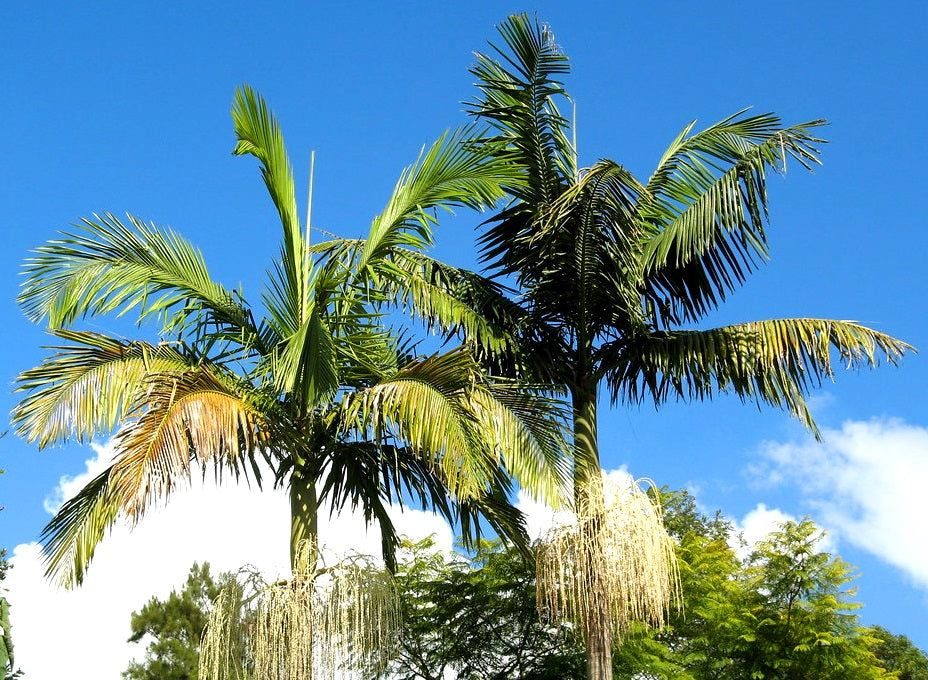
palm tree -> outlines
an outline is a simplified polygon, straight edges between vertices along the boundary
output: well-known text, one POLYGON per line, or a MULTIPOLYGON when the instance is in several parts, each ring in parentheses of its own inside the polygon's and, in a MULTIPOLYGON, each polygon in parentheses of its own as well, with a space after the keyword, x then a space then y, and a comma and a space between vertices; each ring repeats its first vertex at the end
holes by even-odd
POLYGON ((415 355, 415 347, 384 325, 382 310, 400 278, 426 302, 482 338, 481 320, 439 289, 430 290, 431 270, 440 268, 423 255, 419 265, 399 268, 393 260, 430 245, 434 208, 461 206, 480 209, 499 200, 506 166, 467 145, 468 129, 444 135, 402 174, 384 211, 374 219, 360 259, 310 245, 310 224, 300 225, 291 170, 279 125, 262 98, 246 86, 237 90, 232 112, 237 138, 236 155, 254 155, 282 224, 282 243, 259 307, 211 279, 200 251, 178 234, 130 216, 126 222, 109 213, 82 220, 79 228, 37 249, 27 264, 20 302, 30 320, 47 322, 57 343, 42 364, 19 375, 16 388, 26 393, 12 415, 19 434, 40 447, 114 432, 115 455, 109 467, 62 507, 43 532, 49 574, 69 585, 80 584, 97 545, 118 518, 134 521, 188 480, 197 465, 258 480, 269 463, 275 483, 289 486, 292 519, 291 556, 294 568, 313 570, 317 553, 298 550, 300 544, 316 545, 319 506, 360 507, 366 520, 380 522, 384 560, 391 566, 398 538, 388 513, 389 503, 415 502, 432 508, 460 528, 466 540, 478 539, 482 517, 500 534, 525 542, 520 515, 509 503, 510 475, 542 497, 557 498, 565 465, 557 422, 558 403, 543 392, 488 378, 466 347, 425 357, 415 355), (157 324, 160 342, 126 340, 72 327, 82 317, 130 313, 157 324))
MULTIPOLYGON (((549 29, 523 16, 510 16, 499 28, 504 43, 492 55, 478 54, 473 70, 481 95, 469 106, 470 112, 493 129, 481 142, 489 154, 522 170, 520 181, 506 185, 513 201, 488 222, 480 239, 482 260, 496 280, 515 282, 516 296, 492 303, 492 318, 521 339, 521 350, 496 362, 509 370, 566 387, 572 397, 576 503, 600 483, 597 425, 598 396, 604 386, 612 403, 710 398, 723 391, 790 411, 817 433, 804 396, 833 372, 832 355, 836 353, 847 366, 875 365, 881 357, 894 365, 910 346, 891 337, 851 322, 820 319, 777 319, 706 329, 697 326, 767 257, 767 173, 785 170, 788 159, 808 168, 818 161, 820 139, 814 135, 824 120, 784 127, 774 114, 750 115, 744 111, 696 133, 691 123, 673 140, 650 177, 641 182, 616 161, 603 160, 580 170, 569 122, 557 107, 568 98, 560 79, 570 68, 549 29)), ((589 614, 581 627, 586 637, 590 679, 611 678, 610 650, 621 602, 589 614)))

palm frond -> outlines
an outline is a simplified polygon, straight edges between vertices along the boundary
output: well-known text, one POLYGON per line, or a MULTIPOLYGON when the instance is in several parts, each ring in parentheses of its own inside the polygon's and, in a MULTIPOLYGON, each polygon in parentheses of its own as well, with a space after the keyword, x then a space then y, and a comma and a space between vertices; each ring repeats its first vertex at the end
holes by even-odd
POLYGON ((231 382, 206 367, 181 373, 166 373, 149 377, 147 394, 136 402, 135 417, 120 430, 115 439, 116 454, 110 478, 111 492, 127 516, 138 518, 152 502, 165 498, 176 486, 190 480, 191 460, 228 466, 238 471, 246 469, 238 463, 264 446, 271 445, 270 428, 261 412, 242 395, 231 382))
POLYGON ((388 445, 381 441, 346 441, 327 448, 324 479, 319 500, 329 500, 332 512, 337 512, 349 505, 353 509, 360 507, 367 522, 376 519, 380 525, 384 560, 390 569, 395 568, 395 551, 400 541, 388 511, 388 504, 403 506, 407 503, 418 505, 421 509, 434 511, 453 527, 457 527, 466 547, 471 548, 478 544, 486 521, 497 535, 528 551, 529 542, 523 515, 509 500, 512 485, 503 470, 497 465, 483 492, 466 498, 453 498, 448 495, 448 483, 441 470, 409 447, 388 445))
POLYGON ((281 343, 272 363, 275 385, 281 392, 292 395, 304 406, 311 409, 328 397, 332 396, 339 386, 338 364, 335 345, 323 311, 314 306, 301 326, 281 343))
POLYGON ((488 385, 488 390, 475 390, 474 399, 479 406, 477 413, 479 431, 490 437, 495 449, 499 451, 506 472, 514 478, 525 491, 552 507, 558 508, 570 502, 572 495, 573 467, 567 438, 569 409, 565 403, 553 397, 542 388, 509 381, 498 380, 488 385))
POLYGON ((81 585, 87 569, 94 555, 96 547, 118 518, 120 506, 112 491, 109 477, 113 467, 109 467, 87 484, 77 495, 65 502, 43 530, 41 538, 46 561, 46 576, 69 588, 81 585))
POLYGON ((852 322, 802 318, 759 321, 707 330, 658 333, 630 341, 626 346, 602 347, 603 355, 618 353, 607 373, 607 382, 614 400, 640 401, 648 394, 659 404, 671 397, 701 400, 710 398, 717 392, 732 391, 743 399, 751 399, 788 410, 818 434, 804 397, 834 372, 833 353, 848 367, 877 366, 881 359, 896 365, 911 346, 892 337, 852 322))
POLYGON ((311 264, 306 252, 306 243, 301 227, 296 202, 293 174, 279 122, 269 109, 264 99, 246 84, 236 89, 232 112, 238 142, 233 153, 240 155, 250 154, 259 160, 263 179, 279 216, 283 230, 281 261, 276 272, 276 280, 272 281, 272 290, 279 298, 278 307, 291 311, 294 327, 303 323, 309 302, 307 284, 311 264))
POLYGON ((178 312, 182 324, 185 317, 206 310, 215 320, 248 329, 250 321, 246 308, 228 291, 211 279, 200 251, 175 232, 148 224, 129 214, 127 225, 109 213, 82 220, 78 227, 80 231, 63 233, 62 237, 38 248, 25 265, 26 278, 18 299, 27 317, 36 322, 46 319, 51 327, 68 326, 85 315, 124 314, 136 310, 140 319, 160 314, 168 322, 170 309, 178 312))
POLYGON ((568 60, 554 40, 554 36, 548 27, 531 20, 526 14, 510 15, 498 28, 503 46, 492 45, 495 56, 478 53, 471 73, 478 78, 477 86, 483 97, 467 105, 471 114, 490 123, 498 134, 486 141, 495 153, 520 167, 526 174, 522 181, 510 187, 513 195, 534 205, 546 204, 555 198, 563 181, 575 174, 575 151, 567 136, 568 122, 559 111, 555 100, 568 97, 558 78, 569 72, 568 60))
POLYGON ((656 321, 664 325, 696 320, 723 300, 767 255, 767 242, 764 228, 767 215, 767 171, 784 169, 787 157, 795 158, 807 168, 818 161, 818 144, 824 142, 811 134, 824 120, 783 128, 775 115, 766 114, 748 118, 735 116, 688 138, 689 126, 673 144, 648 182, 640 207, 641 218, 655 231, 645 246, 643 289, 651 304, 656 321))
POLYGON ((479 370, 471 355, 462 349, 416 361, 401 369, 391 378, 346 396, 342 403, 340 419, 344 426, 364 438, 395 440, 408 446, 441 471, 451 493, 459 497, 471 497, 478 494, 485 485, 498 455, 477 429, 478 419, 473 409, 472 396, 479 370))
POLYGON ((459 206, 481 209, 492 206, 505 195, 500 184, 513 181, 515 175, 511 165, 493 157, 486 149, 476 144, 474 127, 466 127, 444 134, 427 149, 423 149, 415 163, 403 171, 383 212, 374 219, 360 256, 359 267, 361 273, 375 261, 385 259, 396 246, 421 250, 433 244, 431 228, 437 221, 431 211, 437 208, 449 210, 459 206))
POLYGON ((565 190, 551 206, 532 233, 511 246, 506 256, 519 271, 518 277, 533 303, 536 313, 554 324, 583 330, 588 336, 594 337, 613 327, 625 327, 642 324, 640 294, 636 285, 641 266, 641 246, 646 230, 637 212, 637 204, 644 189, 631 173, 615 162, 604 160, 585 170, 574 184, 565 190))
POLYGON ((40 448, 63 442, 72 437, 80 442, 113 430, 140 396, 145 393, 147 378, 154 372, 184 371, 190 367, 192 361, 174 346, 162 344, 155 346, 142 342, 128 342, 89 332, 57 330, 52 335, 72 344, 49 347, 55 352, 38 366, 22 373, 16 379, 16 391, 28 393, 13 410, 12 421, 20 435, 30 442, 37 442, 40 448))

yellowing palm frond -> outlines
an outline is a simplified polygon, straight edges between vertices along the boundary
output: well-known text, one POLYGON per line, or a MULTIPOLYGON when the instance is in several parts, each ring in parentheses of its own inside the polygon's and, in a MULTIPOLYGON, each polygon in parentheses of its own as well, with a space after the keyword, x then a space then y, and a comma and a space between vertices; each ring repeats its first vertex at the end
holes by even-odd
POLYGON ((37 367, 24 372, 16 378, 16 390, 28 393, 13 410, 12 421, 20 435, 42 448, 74 437, 79 442, 115 428, 131 406, 145 391, 147 378, 153 372, 184 371, 190 366, 189 360, 172 346, 117 340, 97 333, 57 330, 53 335, 72 344, 50 347, 56 352, 37 367))
POLYGON ((816 319, 779 319, 740 324, 708 330, 659 333, 630 342, 624 348, 608 347, 605 352, 616 351, 619 355, 606 375, 613 397, 637 401, 649 393, 658 404, 672 397, 700 400, 710 398, 715 392, 731 390, 740 397, 787 409, 817 433, 813 419, 806 405, 804 395, 834 373, 833 353, 849 367, 877 365, 881 359, 895 365, 911 346, 892 337, 851 322, 816 319))
POLYGON ((202 463, 226 464, 234 467, 242 457, 267 444, 268 428, 261 413, 217 375, 201 367, 181 373, 160 374, 149 377, 147 393, 135 403, 137 414, 118 433, 115 440, 116 451, 110 481, 113 496, 118 500, 121 511, 134 518, 139 517, 151 502, 165 497, 179 484, 190 479, 191 460, 195 459, 202 463))

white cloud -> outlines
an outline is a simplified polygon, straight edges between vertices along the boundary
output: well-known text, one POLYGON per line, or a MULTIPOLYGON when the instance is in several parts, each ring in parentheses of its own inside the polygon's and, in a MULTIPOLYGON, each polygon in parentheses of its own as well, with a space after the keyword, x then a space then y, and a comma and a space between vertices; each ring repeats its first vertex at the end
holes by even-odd
POLYGON ((527 533, 532 541, 538 540, 556 525, 562 525, 570 522, 574 516, 572 512, 564 510, 556 511, 542 502, 535 499, 524 491, 519 490, 516 506, 525 514, 527 533))
POLYGON ((768 509, 764 503, 760 503, 740 521, 734 522, 734 531, 731 537, 731 541, 737 541, 732 547, 742 559, 747 557, 754 545, 763 540, 772 532, 776 531, 782 523, 795 521, 795 517, 786 513, 779 509, 768 509), (743 539, 743 544, 737 538, 743 539))
MULTIPOLYGON (((68 592, 45 581, 40 548, 36 543, 18 545, 13 551, 13 565, 4 584, 9 588, 17 663, 31 680, 117 680, 132 658, 144 656, 144 645, 128 644, 130 614, 154 596, 162 597, 183 584, 191 563, 209 561, 214 574, 252 564, 270 578, 288 573, 289 509, 285 490, 258 490, 225 478, 220 486, 209 475, 205 481, 174 493, 169 503, 152 511, 133 529, 121 524, 101 543, 82 587, 68 592)), ((326 511, 320 515, 320 537, 329 554, 342 554, 349 550, 379 554, 379 532, 375 526, 366 531, 362 518, 347 513, 330 520, 326 511)), ((416 540, 435 533, 437 549, 451 551, 453 536, 447 524, 433 513, 408 509, 393 515, 398 531, 416 540)), ((112 454, 107 447, 95 446, 95 457, 86 461, 85 472, 62 479, 45 504, 51 513, 106 467, 112 454)), ((520 494, 518 504, 527 515, 530 536, 538 537, 554 524, 570 520, 570 513, 557 512, 520 494)), ((608 474, 629 476, 624 468, 608 474)))
POLYGON ((916 586, 928 589, 928 525, 924 518, 924 498, 928 488, 928 428, 909 425, 899 420, 881 419, 864 422, 848 421, 838 430, 824 430, 822 444, 811 441, 766 444, 761 450, 762 464, 752 467, 753 475, 771 484, 789 483, 798 486, 809 506, 815 509, 816 521, 837 539, 868 551, 905 572, 916 586))
MULTIPOLYGON (((142 657, 144 648, 128 643, 130 614, 153 596, 163 597, 182 584, 193 561, 209 561, 214 574, 252 564, 269 577, 288 573, 289 515, 287 492, 280 490, 257 491, 227 478, 220 487, 209 476, 205 482, 175 493, 167 506, 153 510, 134 530, 118 525, 100 546, 82 587, 69 592, 46 582, 38 544, 22 544, 13 549, 12 568, 5 581, 12 610, 13 633, 17 663, 31 680, 117 680, 133 656, 142 657)), ((351 549, 361 552, 379 553, 379 531, 374 527, 366 531, 362 519, 345 514, 330 521, 326 512, 320 516, 320 539, 330 551, 339 554, 351 549)), ((451 550, 451 529, 435 514, 414 510, 393 514, 399 532, 419 539, 435 532, 439 549, 451 550)), ((106 447, 95 447, 97 456, 87 462, 87 471, 72 478, 63 478, 48 504, 55 508, 105 467, 110 455, 106 447)))
POLYGON ((88 483, 105 469, 111 460, 111 452, 107 447, 93 442, 90 447, 97 453, 94 458, 85 460, 85 471, 75 476, 62 476, 57 487, 44 499, 44 509, 50 514, 54 514, 65 501, 75 495, 88 483))
MULTIPOLYGON (((734 530, 729 538, 729 543, 740 559, 745 560, 750 554, 755 545, 764 540, 772 533, 780 530, 782 524, 799 521, 797 517, 778 508, 769 508, 763 503, 759 503, 756 507, 747 513, 740 521, 736 520, 732 523, 734 530)), ((819 551, 837 554, 837 545, 832 535, 820 526, 816 547, 819 551)))

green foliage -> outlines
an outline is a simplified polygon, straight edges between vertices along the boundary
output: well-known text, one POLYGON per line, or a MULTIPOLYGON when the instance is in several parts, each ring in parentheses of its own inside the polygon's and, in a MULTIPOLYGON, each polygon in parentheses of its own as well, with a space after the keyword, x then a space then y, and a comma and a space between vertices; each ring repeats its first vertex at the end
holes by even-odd
POLYGON ((881 627, 875 626, 871 632, 872 636, 878 640, 875 650, 876 655, 887 669, 898 674, 900 680, 928 680, 928 656, 925 652, 914 646, 906 636, 893 634, 881 627))
MULTIPOLYGON (((574 410, 575 489, 599 475, 596 403, 603 385, 614 402, 637 403, 651 398, 657 406, 671 400, 709 400, 722 391, 789 411, 817 433, 805 399, 808 391, 833 374, 837 355, 846 366, 874 366, 882 359, 895 364, 911 347, 887 335, 852 323, 822 319, 777 319, 707 329, 705 319, 767 259, 768 177, 794 162, 808 169, 819 162, 821 120, 787 126, 773 113, 750 115, 745 110, 697 132, 693 121, 674 138, 649 177, 639 179, 617 162, 605 159, 579 169, 575 132, 560 110, 572 106, 563 82, 570 66, 550 27, 523 14, 509 16, 498 28, 501 40, 488 55, 479 53, 471 72, 477 79, 478 96, 468 105, 470 113, 490 128, 481 142, 492 156, 520 170, 519 178, 505 186, 512 200, 484 225, 479 239, 482 261, 494 276, 515 284, 514 295, 499 294, 497 306, 508 311, 500 320, 519 341, 508 357, 497 360, 497 368, 557 384, 570 392, 574 410)), ((590 672, 597 680, 609 678, 610 622, 593 612, 584 621, 590 672)))
MULTIPOLYGON (((4 589, 0 588, 0 671, 2 671, 4 680, 12 680, 21 676, 22 672, 18 670, 14 671, 14 659, 10 617, 10 608, 9 603, 3 593, 4 589)), ((6 548, 0 548, 0 583, 5 579, 6 575, 11 566, 8 561, 6 548)), ((0 469, 0 474, 4 474, 5 470, 0 469)), ((1 438, 7 433, 3 432, 0 436, 1 438)), ((0 511, 5 509, 0 505, 0 511)))
POLYGON ((786 523, 757 546, 749 559, 745 573, 749 596, 749 620, 752 630, 742 638, 749 644, 740 650, 745 672, 757 678, 791 678, 803 674, 818 678, 877 678, 886 676, 872 651, 873 639, 868 630, 861 627, 854 611, 862 605, 853 600, 856 591, 849 585, 853 578, 853 568, 840 559, 818 550, 821 533, 809 518, 797 523, 786 523))
POLYGON ((184 587, 178 592, 175 588, 165 600, 153 598, 131 616, 131 642, 137 643, 150 637, 143 663, 132 662, 122 676, 123 680, 195 680, 197 676, 201 635, 206 624, 211 607, 228 575, 221 575, 217 580, 210 574, 208 562, 201 565, 195 563, 191 568, 184 587))
POLYGON ((9 603, 5 597, 0 596, 0 669, 2 669, 5 677, 12 672, 14 662, 13 651, 13 646, 11 636, 11 627, 9 617, 9 603))
MULTIPOLYGON (((820 532, 809 519, 782 524, 742 562, 730 544, 733 538, 732 524, 718 513, 707 516, 699 511, 689 493, 661 491, 666 525, 677 544, 683 601, 671 612, 668 625, 658 631, 636 623, 613 649, 612 664, 614 677, 647 680, 862 680, 899 677, 905 680, 928 679, 928 659, 904 637, 860 626, 851 568, 838 557, 819 551, 820 532)), ((458 678, 587 678, 582 643, 569 629, 537 616, 533 565, 520 553, 486 541, 472 556, 438 554, 429 540, 405 546, 407 552, 397 576, 405 617, 401 654, 380 677, 407 680, 437 680, 452 672, 458 678)))
POLYGON ((404 624, 399 653, 380 677, 401 680, 441 680, 450 672, 462 680, 550 680, 579 677, 584 668, 583 651, 576 640, 553 624, 540 622, 535 607, 534 566, 520 551, 505 547, 498 541, 482 541, 477 551, 468 557, 457 553, 447 556, 435 551, 431 540, 404 544, 405 557, 395 575, 404 613, 404 624))
POLYGON ((810 678, 825 680, 843 680, 890 677, 875 654, 876 642, 871 630, 861 626, 855 612, 861 605, 854 600, 853 569, 838 557, 817 550, 821 533, 809 519, 786 523, 757 546, 743 565, 725 540, 691 532, 681 537, 679 553, 685 605, 668 628, 655 634, 667 643, 686 678, 720 680, 810 678))

